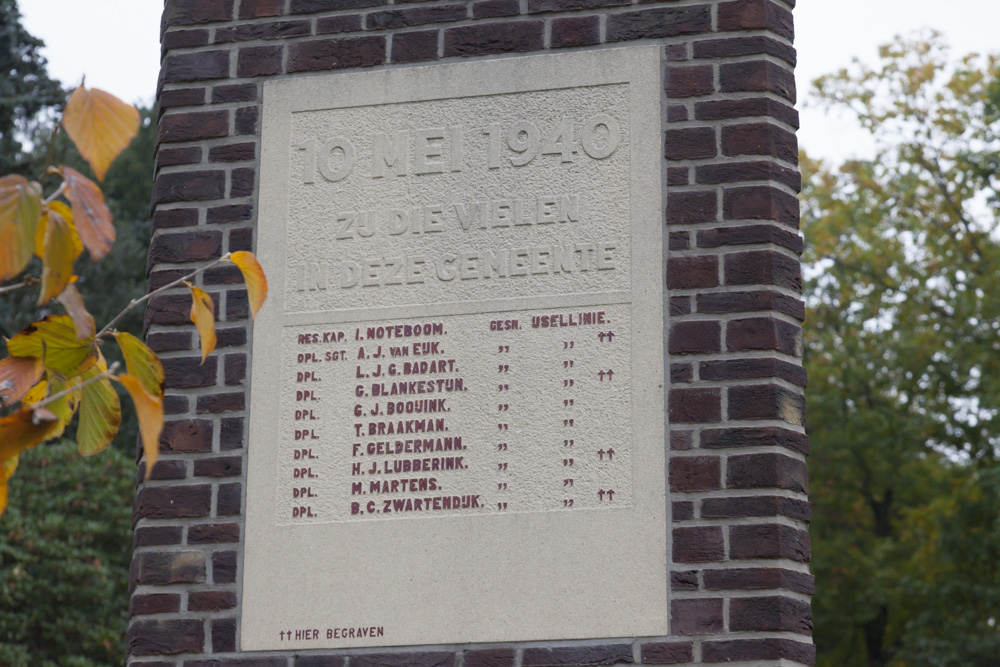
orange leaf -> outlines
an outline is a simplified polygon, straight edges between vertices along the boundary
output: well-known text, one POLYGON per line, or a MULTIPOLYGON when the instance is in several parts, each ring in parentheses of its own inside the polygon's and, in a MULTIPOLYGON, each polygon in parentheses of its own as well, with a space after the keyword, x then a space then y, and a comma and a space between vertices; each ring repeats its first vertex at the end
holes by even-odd
POLYGON ((31 258, 35 230, 41 215, 41 199, 39 190, 22 176, 16 175, 0 177, 0 282, 8 280, 19 274, 31 258))
POLYGON ((153 466, 157 459, 159 439, 163 424, 163 407, 160 399, 148 393, 140 380, 129 375, 123 374, 117 378, 129 393, 135 406, 139 421, 144 450, 146 458, 146 478, 148 479, 153 466))
POLYGON ((262 268, 253 253, 245 251, 237 251, 230 254, 230 259, 241 271, 245 280, 252 317, 255 317, 266 299, 268 294, 268 286, 266 277, 262 268))
POLYGON ((94 260, 102 259, 110 250, 116 237, 111 214, 105 203, 101 190, 90 180, 72 168, 63 166, 61 172, 67 186, 66 197, 71 201, 75 225, 85 246, 94 260))
POLYGON ((146 391, 154 396, 162 398, 164 391, 164 371, 161 363, 156 354, 141 341, 132 334, 125 332, 118 332, 113 334, 121 350, 127 366, 128 373, 141 381, 146 391))
POLYGON ((7 341, 8 352, 11 356, 40 358, 46 368, 51 369, 66 377, 71 377, 80 373, 83 363, 93 356, 94 349, 92 337, 79 341, 76 336, 76 327, 71 317, 67 315, 52 315, 32 324, 7 341))
MULTIPOLYGON (((108 378, 103 378, 81 388, 81 397, 79 413, 79 423, 76 436, 80 455, 87 456, 103 451, 111 442, 117 433, 121 423, 121 409, 119 397, 108 378)), ((85 381, 98 376, 107 370, 107 363, 99 352, 99 360, 81 376, 81 380, 85 381)))
POLYGON ((46 222, 45 237, 42 258, 43 262, 42 285, 38 305, 44 305, 64 291, 69 284, 73 274, 73 266, 82 249, 72 227, 72 223, 68 221, 53 207, 48 207, 46 214, 46 222))
POLYGON ((24 450, 34 447, 51 438, 59 425, 58 419, 47 411, 24 408, 19 411, 4 418, 0 419, 0 460, 5 461, 20 454, 24 450))
POLYGON ((190 316, 199 333, 203 363, 208 354, 214 350, 216 343, 216 336, 214 324, 214 303, 210 295, 185 280, 192 293, 193 301, 190 316))
POLYGON ((138 110, 107 92, 97 89, 87 89, 82 85, 73 91, 66 105, 62 121, 63 126, 81 154, 87 161, 101 182, 110 165, 120 152, 125 149, 138 131, 140 119, 138 110))
POLYGON ((0 361, 0 404, 11 405, 25 397, 33 386, 38 383, 42 376, 43 368, 41 360, 36 358, 30 358, 8 357, 0 361))
POLYGON ((87 310, 81 295, 73 284, 69 284, 57 298, 64 307, 74 322, 77 339, 82 340, 93 337, 96 330, 94 318, 87 310))

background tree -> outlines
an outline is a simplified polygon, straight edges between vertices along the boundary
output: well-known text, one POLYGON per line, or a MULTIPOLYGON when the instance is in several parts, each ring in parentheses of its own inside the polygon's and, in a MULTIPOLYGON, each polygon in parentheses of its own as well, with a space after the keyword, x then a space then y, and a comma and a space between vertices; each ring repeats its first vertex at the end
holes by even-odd
POLYGON ((808 416, 813 453, 810 463, 814 508, 815 634, 821 665, 995 665, 1000 646, 995 617, 1000 611, 1000 535, 997 455, 1000 450, 1000 251, 997 234, 1000 151, 1000 84, 997 58, 968 56, 953 63, 939 37, 933 34, 886 45, 878 68, 856 67, 816 81, 817 96, 828 107, 849 110, 876 139, 875 158, 849 161, 834 170, 804 156, 803 221, 813 278, 807 283, 806 363, 810 377, 808 416))

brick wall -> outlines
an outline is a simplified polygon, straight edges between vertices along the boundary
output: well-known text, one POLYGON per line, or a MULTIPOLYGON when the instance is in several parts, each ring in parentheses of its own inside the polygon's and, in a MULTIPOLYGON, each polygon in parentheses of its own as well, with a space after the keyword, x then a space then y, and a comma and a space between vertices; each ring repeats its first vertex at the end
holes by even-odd
POLYGON ((238 649, 249 347, 248 301, 236 268, 208 270, 197 282, 217 301, 218 349, 201 365, 185 292, 161 294, 147 308, 148 342, 163 358, 167 381, 166 424, 152 480, 140 485, 136 500, 128 663, 150 667, 509 666, 728 663, 751 665, 812 664, 807 484, 806 480, 800 290, 794 65, 792 0, 394 0, 167 0, 163 17, 159 128, 148 286, 156 288, 226 251, 254 249, 262 78, 362 67, 644 42, 661 44, 665 52, 666 125, 663 138, 667 183, 665 222, 670 240, 666 284, 670 297, 669 486, 672 501, 671 636, 656 638, 287 653, 239 653, 238 649))

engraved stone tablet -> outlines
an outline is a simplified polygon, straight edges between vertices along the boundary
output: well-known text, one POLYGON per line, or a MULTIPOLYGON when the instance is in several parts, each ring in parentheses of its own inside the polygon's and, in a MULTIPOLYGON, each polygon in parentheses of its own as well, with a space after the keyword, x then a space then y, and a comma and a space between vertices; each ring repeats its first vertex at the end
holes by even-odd
POLYGON ((272 297, 254 327, 241 644, 245 651, 663 635, 667 633, 667 525, 664 452, 663 243, 661 189, 661 79, 658 47, 643 46, 583 53, 533 56, 270 81, 264 87, 258 254, 269 275, 272 297))

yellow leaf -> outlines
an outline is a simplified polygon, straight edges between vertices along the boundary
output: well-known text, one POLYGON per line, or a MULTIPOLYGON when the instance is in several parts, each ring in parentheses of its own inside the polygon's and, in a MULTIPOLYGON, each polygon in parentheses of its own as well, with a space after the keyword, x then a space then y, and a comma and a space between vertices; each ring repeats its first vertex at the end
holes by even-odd
POLYGON ((72 168, 63 166, 60 170, 66 185, 66 196, 72 204, 74 223, 85 246, 94 260, 100 260, 111 250, 116 236, 111 214, 105 203, 103 194, 96 184, 72 168))
POLYGON ((216 343, 216 336, 214 324, 214 303, 210 295, 185 280, 192 293, 193 301, 190 316, 199 333, 203 363, 208 354, 214 350, 216 343))
POLYGON ((34 385, 38 383, 42 376, 43 368, 41 360, 36 358, 30 358, 8 357, 0 361, 0 405, 11 405, 25 397, 34 385))
POLYGON ((74 322, 77 339, 82 340, 93 337, 96 330, 94 318, 87 310, 81 295, 73 284, 69 284, 57 298, 64 307, 74 322))
POLYGON ((253 253, 245 251, 237 251, 230 254, 230 259, 241 271, 245 280, 252 317, 255 317, 266 299, 268 294, 268 287, 266 277, 262 268, 253 253))
POLYGON ((19 456, 16 455, 12 457, 4 460, 0 464, 0 478, 5 480, 10 478, 16 470, 19 462, 19 456))
POLYGON ((46 411, 24 408, 19 411, 4 418, 0 419, 0 460, 5 461, 20 454, 24 450, 34 447, 51 438, 58 427, 58 419, 46 411))
POLYGON ((138 110, 107 92, 97 89, 87 89, 82 85, 73 91, 66 105, 62 121, 63 126, 81 154, 89 163, 99 180, 103 180, 109 166, 117 156, 129 143, 138 130, 140 119, 138 110))
MULTIPOLYGON (((80 455, 87 456, 103 451, 111 442, 117 433, 121 423, 121 408, 118 395, 107 377, 82 387, 79 414, 79 423, 76 436, 80 455)), ((90 380, 107 370, 107 365, 101 354, 98 362, 80 377, 82 381, 90 380)))
POLYGON ((33 323, 7 341, 9 355, 20 357, 34 357, 42 359, 45 368, 54 370, 67 378, 79 374, 81 365, 94 355, 94 342, 92 338, 78 340, 76 336, 76 328, 71 317, 67 315, 51 315, 38 322, 33 323))
POLYGON ((4 512, 8 502, 8 488, 7 479, 0 475, 0 517, 4 512))
POLYGON ((47 380, 43 379, 32 387, 28 393, 21 400, 26 404, 34 404, 39 402, 44 399, 48 391, 48 385, 47 380))
POLYGON ((146 461, 146 478, 148 479, 153 466, 158 456, 159 437, 163 426, 163 407, 160 399, 148 393, 140 380, 124 373, 117 378, 126 389, 132 398, 138 416, 146 461))
POLYGON ((118 332, 113 335, 121 350, 127 366, 128 373, 141 381, 146 391, 154 396, 162 398, 164 391, 164 371, 161 363, 156 354, 134 335, 126 332, 118 332))
POLYGON ((43 264, 42 285, 38 305, 44 305, 57 296, 68 286, 73 275, 73 266, 82 249, 78 244, 79 240, 74 238, 75 234, 71 223, 66 220, 53 208, 49 208, 46 213, 46 225, 44 245, 42 255, 43 264))
POLYGON ((35 230, 41 215, 41 201, 40 192, 22 176, 16 175, 0 177, 0 282, 8 280, 19 274, 31 258, 35 230))

